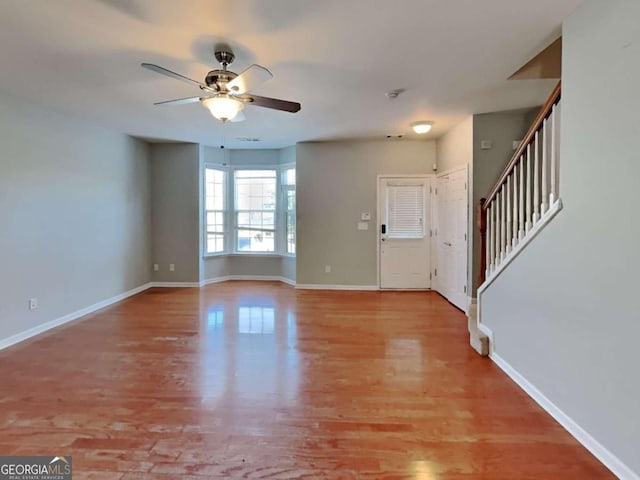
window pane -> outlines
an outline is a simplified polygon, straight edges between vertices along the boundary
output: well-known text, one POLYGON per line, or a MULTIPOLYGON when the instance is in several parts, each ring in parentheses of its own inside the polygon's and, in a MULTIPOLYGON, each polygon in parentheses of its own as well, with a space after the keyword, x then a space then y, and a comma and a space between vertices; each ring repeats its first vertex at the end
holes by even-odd
POLYGON ((237 170, 235 173, 237 178, 276 178, 276 170, 237 170))
POLYGON ((208 168, 205 171, 205 206, 206 210, 224 210, 224 198, 225 194, 224 181, 224 172, 208 168))
POLYGON ((207 234, 207 253, 216 253, 224 251, 224 236, 221 234, 207 234))
POLYGON ((258 229, 275 230, 275 214, 272 212, 260 212, 254 211, 252 212, 238 212, 237 217, 237 224, 238 228, 251 229, 258 229))
POLYGON ((286 185, 295 185, 296 183, 296 174, 295 169, 291 168, 293 169, 288 169, 284 171, 283 180, 283 184, 286 185))
POLYGON ((287 245, 287 253, 291 254, 295 254, 296 238, 296 216, 294 211, 288 211, 287 214, 287 222, 286 229, 287 239, 286 237, 287 245))
POLYGON ((236 201, 235 210, 275 210, 276 182, 276 170, 253 171, 241 170, 236 172, 235 183, 236 201))
POLYGON ((273 252, 275 249, 274 232, 263 231, 245 230, 239 229, 237 232, 237 251, 254 252, 273 252))
POLYGON ((220 211, 216 212, 207 212, 206 217, 207 215, 207 231, 212 232, 224 233, 224 213, 220 211))
POLYGON ((295 208, 295 190, 288 190, 287 193, 287 198, 286 200, 287 204, 286 206, 287 210, 294 210, 295 208))

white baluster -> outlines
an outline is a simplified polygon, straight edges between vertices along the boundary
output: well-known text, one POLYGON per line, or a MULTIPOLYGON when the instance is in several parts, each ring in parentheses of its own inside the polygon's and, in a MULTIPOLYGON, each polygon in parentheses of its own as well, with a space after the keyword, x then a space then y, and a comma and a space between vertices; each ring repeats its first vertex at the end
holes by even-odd
POLYGON ((541 188, 541 217, 546 212, 547 208, 548 193, 547 184, 547 171, 548 167, 547 162, 547 123, 546 118, 543 122, 542 131, 542 155, 541 188))
POLYGON ((510 174, 506 180, 506 234, 505 238, 506 242, 505 250, 505 254, 509 254, 511 250, 512 242, 512 213, 511 198, 511 188, 512 178, 510 174))
POLYGON ((523 239, 525 231, 524 202, 524 172, 525 160, 524 156, 521 156, 519 162, 519 213, 518 217, 519 223, 518 240, 523 239))
MULTIPOLYGON (((532 193, 531 188, 531 144, 527 145, 526 168, 526 216, 525 229, 527 233, 531 227, 532 211, 532 201, 531 197, 532 193)), ((536 138, 537 140, 537 133, 536 138)))
POLYGON ((488 277, 491 271, 491 250, 490 241, 492 233, 492 228, 490 219, 491 217, 491 207, 489 206, 485 213, 485 223, 486 227, 485 234, 485 279, 488 277))
POLYGON ((501 190, 501 212, 500 227, 501 231, 500 252, 500 261, 502 261, 506 255, 506 208, 505 187, 503 183, 501 190))
POLYGON ((556 108, 554 104, 552 108, 550 117, 551 121, 551 133, 550 156, 550 167, 551 187, 549 195, 549 207, 553 206, 557 197, 557 172, 556 137, 556 108))
POLYGON ((493 272, 494 267, 495 269, 496 257, 496 203, 495 198, 491 203, 491 207, 489 207, 489 214, 490 212, 489 220, 491 224, 491 234, 489 237, 490 246, 491 250, 491 261, 489 265, 489 270, 493 272))
POLYGON ((539 153, 540 147, 539 134, 538 130, 535 135, 535 144, 534 167, 533 181, 534 183, 533 204, 534 206, 533 221, 533 225, 536 224, 540 216, 540 190, 539 192, 540 184, 540 178, 539 153))
POLYGON ((497 267, 500 262, 500 258, 501 250, 500 252, 501 238, 501 231, 500 233, 501 226, 500 219, 501 203, 500 196, 499 192, 496 196, 496 208, 495 215, 496 233, 495 238, 496 236, 496 242, 495 249, 496 247, 494 262, 494 267, 497 267))
POLYGON ((518 239, 518 220, 519 216, 518 201, 518 166, 517 162, 514 166, 513 173, 513 218, 511 238, 511 242, 513 247, 515 247, 517 243, 518 239))

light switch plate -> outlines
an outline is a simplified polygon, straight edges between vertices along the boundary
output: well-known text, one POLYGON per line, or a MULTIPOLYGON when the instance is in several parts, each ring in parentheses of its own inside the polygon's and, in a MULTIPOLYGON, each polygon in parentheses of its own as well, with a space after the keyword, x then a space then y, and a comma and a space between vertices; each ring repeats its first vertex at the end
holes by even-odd
POLYGON ((361 215, 361 220, 366 221, 370 221, 371 219, 371 213, 369 212, 362 212, 361 215))
POLYGON ((369 224, 366 222, 358 222, 357 227, 358 230, 368 230, 368 228, 369 224))
POLYGON ((493 142, 490 140, 481 140, 480 145, 480 149, 484 150, 488 150, 493 148, 493 142))

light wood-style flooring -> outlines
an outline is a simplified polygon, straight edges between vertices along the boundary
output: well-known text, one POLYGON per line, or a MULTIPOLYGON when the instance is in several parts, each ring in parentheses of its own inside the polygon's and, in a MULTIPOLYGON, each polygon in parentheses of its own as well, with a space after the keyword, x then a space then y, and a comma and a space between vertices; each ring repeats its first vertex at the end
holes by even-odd
POLYGON ((152 289, 59 329, 0 352, 0 454, 73 455, 74 479, 179 479, 228 478, 271 479, 556 480, 616 478, 486 358, 480 358, 469 346, 465 316, 435 293, 302 291, 275 282, 229 282, 196 289, 152 289))

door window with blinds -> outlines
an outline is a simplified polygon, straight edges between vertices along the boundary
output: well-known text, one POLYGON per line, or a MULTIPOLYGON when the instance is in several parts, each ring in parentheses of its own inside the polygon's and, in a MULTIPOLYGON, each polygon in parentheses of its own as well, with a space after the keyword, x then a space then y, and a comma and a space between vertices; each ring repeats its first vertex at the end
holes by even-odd
POLYGON ((425 237, 424 216, 424 184, 397 184, 389 183, 386 190, 387 196, 387 227, 386 234, 388 238, 407 239, 415 239, 425 237))

